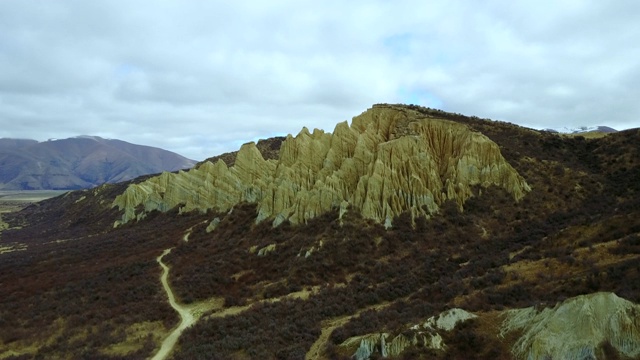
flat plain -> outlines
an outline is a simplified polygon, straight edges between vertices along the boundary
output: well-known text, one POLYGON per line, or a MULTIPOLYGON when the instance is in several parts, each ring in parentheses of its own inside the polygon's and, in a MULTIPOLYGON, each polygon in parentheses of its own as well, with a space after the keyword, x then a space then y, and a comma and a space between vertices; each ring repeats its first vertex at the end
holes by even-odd
POLYGON ((64 194, 67 190, 0 190, 0 232, 6 227, 4 222, 2 220, 2 214, 18 211, 34 203, 64 194))

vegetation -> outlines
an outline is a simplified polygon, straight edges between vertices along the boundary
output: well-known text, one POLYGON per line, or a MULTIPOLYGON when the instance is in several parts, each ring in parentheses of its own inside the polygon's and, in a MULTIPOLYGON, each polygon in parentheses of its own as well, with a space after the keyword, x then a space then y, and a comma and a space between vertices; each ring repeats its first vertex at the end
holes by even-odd
MULTIPOLYGON (((505 158, 534 189, 517 204, 507 192, 495 187, 477 187, 461 213, 455 204, 447 202, 436 217, 412 221, 408 213, 395 218, 390 231, 349 211, 339 221, 337 209, 297 227, 284 223, 273 229, 268 221, 255 225, 256 205, 239 203, 230 214, 202 214, 152 213, 144 220, 113 229, 112 224, 119 214, 109 205, 127 184, 116 184, 70 194, 33 205, 20 212, 3 215, 3 220, 15 229, 1 232, 0 242, 26 244, 27 250, 0 255, 0 283, 4 296, 0 297, 0 348, 15 350, 34 347, 25 357, 120 358, 149 357, 159 346, 159 341, 178 321, 158 280, 161 270, 154 259, 166 248, 175 247, 163 260, 171 266, 170 281, 180 302, 188 304, 224 298, 224 309, 211 310, 183 334, 173 357, 177 359, 243 358, 302 359, 330 324, 334 325, 321 349, 326 358, 347 358, 352 355, 339 346, 349 337, 384 331, 395 334, 444 310, 457 307, 488 316, 463 324, 445 336, 448 353, 418 348, 407 351, 404 358, 492 358, 512 358, 508 346, 491 336, 500 322, 493 314, 507 308, 549 305, 573 296, 598 291, 611 291, 634 302, 640 302, 640 131, 631 130, 596 139, 568 137, 525 129, 513 125, 417 107, 409 107, 431 116, 438 116, 465 123, 498 143, 505 158), (131 333, 126 330, 145 323, 159 324, 149 338, 141 333, 130 351, 116 354, 107 350, 115 344, 131 343, 131 333), (222 220, 212 232, 206 230, 212 218, 222 220), (259 256, 259 250, 275 244, 275 250, 259 256), (182 241, 186 231, 190 231, 188 242, 182 241)), ((265 149, 279 145, 281 140, 267 144, 265 149)))

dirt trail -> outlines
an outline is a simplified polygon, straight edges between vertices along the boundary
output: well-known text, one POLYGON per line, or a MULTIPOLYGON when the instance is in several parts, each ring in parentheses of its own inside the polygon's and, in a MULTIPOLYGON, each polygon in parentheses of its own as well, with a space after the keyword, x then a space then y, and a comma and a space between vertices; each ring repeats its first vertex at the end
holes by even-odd
POLYGON ((181 321, 178 327, 173 330, 164 340, 160 349, 152 359, 157 360, 165 359, 170 354, 182 332, 197 321, 197 317, 192 314, 191 310, 177 303, 173 292, 168 283, 168 279, 169 267, 162 262, 162 258, 172 250, 171 248, 165 250, 157 259, 157 261, 163 269, 163 273, 161 277, 161 281, 165 291, 166 291, 170 304, 179 314, 181 318, 181 321))

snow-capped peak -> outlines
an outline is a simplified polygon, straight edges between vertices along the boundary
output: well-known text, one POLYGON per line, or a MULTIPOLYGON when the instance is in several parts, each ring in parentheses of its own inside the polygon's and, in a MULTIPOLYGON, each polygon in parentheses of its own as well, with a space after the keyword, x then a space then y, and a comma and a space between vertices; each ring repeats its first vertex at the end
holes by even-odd
POLYGON ((575 128, 564 127, 560 129, 557 129, 558 132, 572 134, 589 132, 593 131, 597 131, 599 127, 597 126, 583 126, 575 128))
POLYGON ((546 131, 561 133, 566 134, 578 134, 590 132, 600 132, 605 133, 616 132, 618 131, 614 129, 606 126, 582 126, 578 127, 571 127, 553 128, 543 129, 546 131))

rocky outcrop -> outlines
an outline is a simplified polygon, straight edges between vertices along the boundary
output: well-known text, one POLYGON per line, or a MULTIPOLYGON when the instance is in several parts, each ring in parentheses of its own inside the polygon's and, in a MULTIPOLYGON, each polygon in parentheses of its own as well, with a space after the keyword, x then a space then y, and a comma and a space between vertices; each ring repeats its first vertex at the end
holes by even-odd
MULTIPOLYGON (((443 312, 437 316, 431 317, 421 326, 425 329, 440 330, 451 331, 458 324, 467 320, 477 318, 477 315, 458 308, 454 308, 443 312)), ((417 325, 411 328, 415 330, 419 329, 419 325, 417 325)))
POLYGON ((215 217, 208 225, 206 229, 206 232, 209 233, 215 230, 221 221, 219 217, 215 217))
POLYGON ((222 161, 202 164, 199 168, 175 174, 166 173, 130 187, 113 202, 124 214, 117 224, 143 218, 147 212, 154 210, 166 211, 177 206, 183 211, 214 209, 218 211, 227 211, 240 202, 258 203, 257 222, 272 218, 274 227, 286 220, 294 224, 302 223, 334 208, 339 209, 342 215, 348 208, 361 212, 362 216, 390 226, 394 217, 408 210, 413 217, 428 216, 438 211, 440 205, 447 200, 456 201, 460 208, 472 194, 471 187, 495 185, 504 188, 518 201, 530 190, 526 182, 503 158, 497 145, 485 136, 459 123, 427 116, 406 108, 382 105, 376 106, 353 119, 350 127, 346 121, 337 125, 332 134, 317 129, 312 132, 305 128, 295 137, 289 135, 282 144, 278 160, 265 160, 253 142, 242 146, 231 168, 222 161))
POLYGON ((376 333, 353 337, 348 339, 341 344, 342 347, 349 348, 357 347, 352 357, 357 360, 365 360, 370 358, 376 352, 380 354, 383 358, 399 356, 408 348, 417 346, 437 350, 445 350, 446 347, 440 334, 441 330, 448 332, 454 329, 456 325, 463 322, 477 317, 476 315, 461 309, 455 308, 446 311, 436 316, 431 317, 421 324, 412 326, 404 332, 393 337, 388 333, 376 333))
POLYGON ((388 341, 389 334, 385 333, 378 334, 374 334, 348 339, 346 345, 359 342, 359 346, 353 356, 354 359, 359 360, 364 360, 369 359, 371 355, 378 351, 382 357, 397 356, 401 354, 406 349, 417 344, 417 338, 410 339, 401 334, 388 341))
MULTIPOLYGON (((508 333, 516 332, 519 337, 512 346, 512 353, 516 359, 540 360, 545 359, 605 359, 609 356, 632 359, 640 358, 640 306, 619 297, 612 293, 601 292, 568 299, 552 308, 538 309, 534 307, 504 311, 501 316, 505 317, 497 339, 504 339, 508 333)), ((421 323, 411 327, 394 337, 388 333, 374 333, 349 338, 339 346, 353 352, 353 358, 361 360, 368 359, 375 353, 383 357, 398 356, 408 348, 419 347, 447 351, 441 333, 455 331, 458 324, 479 317, 462 309, 454 308, 432 317, 421 323)), ((478 322, 486 321, 481 314, 478 322)))
POLYGON ((516 357, 522 359, 604 359, 603 345, 607 343, 620 354, 630 358, 640 358, 640 307, 611 293, 596 293, 569 299, 551 309, 549 308, 539 311, 532 307, 507 311, 505 320, 502 326, 502 335, 515 330, 524 333, 514 345, 512 350, 516 357))
POLYGON ((260 249, 257 254, 259 256, 265 256, 272 252, 273 252, 276 250, 277 246, 276 244, 270 244, 260 249))

